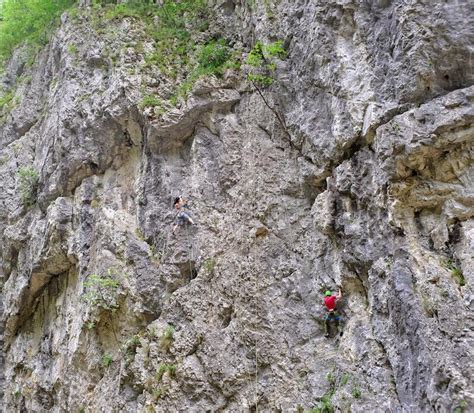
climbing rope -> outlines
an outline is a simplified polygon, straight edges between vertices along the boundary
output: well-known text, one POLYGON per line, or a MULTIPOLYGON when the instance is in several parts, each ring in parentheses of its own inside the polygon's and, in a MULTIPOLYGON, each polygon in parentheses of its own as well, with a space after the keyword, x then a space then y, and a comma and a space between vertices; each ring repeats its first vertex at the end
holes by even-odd
POLYGON ((186 223, 185 226, 186 226, 187 240, 188 243, 190 247, 189 258, 189 264, 190 270, 189 281, 193 280, 192 279, 193 273, 192 263, 193 259, 193 245, 191 241, 190 242, 189 229, 189 223, 186 223))
MULTIPOLYGON (((256 329, 255 346, 255 403, 256 413, 258 413, 258 334, 256 329)), ((256 321, 258 322, 258 300, 257 296, 259 291, 258 281, 258 277, 256 274, 254 278, 255 284, 255 297, 256 301, 255 308, 256 321)))
MULTIPOLYGON (((259 344, 257 326, 259 318, 258 301, 259 303, 259 281, 257 272, 254 272, 254 287, 255 291, 254 296, 255 328, 255 370, 254 393, 255 412, 258 413, 258 379, 259 373, 258 368, 259 354, 259 344)), ((257 152, 252 148, 252 154, 251 175, 253 179, 254 186, 253 193, 256 194, 260 186, 260 174, 258 174, 256 169, 257 161, 257 152)), ((250 250, 250 245, 249 247, 248 255, 250 262, 250 270, 252 269, 252 265, 255 262, 254 255, 250 250)), ((257 207, 256 202, 254 201, 251 204, 251 210, 255 212, 257 207)), ((253 200, 256 198, 252 197, 251 199, 253 200)))

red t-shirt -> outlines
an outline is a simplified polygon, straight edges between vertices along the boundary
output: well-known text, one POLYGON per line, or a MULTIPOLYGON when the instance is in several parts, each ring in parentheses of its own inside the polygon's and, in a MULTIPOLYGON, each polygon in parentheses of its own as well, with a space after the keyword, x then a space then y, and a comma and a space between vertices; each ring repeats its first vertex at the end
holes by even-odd
POLYGON ((335 309, 336 305, 336 296, 334 295, 330 296, 326 296, 324 300, 326 306, 329 311, 333 311, 335 309))

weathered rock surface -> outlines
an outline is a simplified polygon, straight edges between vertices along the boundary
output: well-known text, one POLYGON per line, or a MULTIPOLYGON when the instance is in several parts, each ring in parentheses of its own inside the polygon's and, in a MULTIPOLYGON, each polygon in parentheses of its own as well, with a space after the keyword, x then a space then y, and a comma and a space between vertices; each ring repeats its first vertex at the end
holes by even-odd
POLYGON ((283 39, 289 57, 278 64, 275 84, 263 92, 268 103, 285 118, 286 131, 270 109, 239 73, 200 81, 187 101, 157 119, 140 109, 143 53, 127 46, 141 36, 140 22, 130 18, 112 22, 112 35, 98 36, 89 17, 72 20, 64 14, 61 27, 30 69, 25 67, 20 50, 9 63, 2 83, 17 86, 18 103, 0 127, 0 218, 4 355, 4 411, 98 412, 251 411, 301 412, 320 406, 320 411, 457 412, 474 410, 473 366, 474 198, 474 115, 472 6, 468 2, 372 1, 236 1, 213 1, 216 15, 210 29, 249 50, 253 41, 283 39), (324 338, 322 292, 342 287, 343 337, 324 338), (18 170, 28 166, 38 172, 37 203, 29 209, 22 204, 18 170), (195 225, 172 232, 174 196, 186 196, 195 225), (111 285, 93 284, 91 274, 115 280, 111 285))

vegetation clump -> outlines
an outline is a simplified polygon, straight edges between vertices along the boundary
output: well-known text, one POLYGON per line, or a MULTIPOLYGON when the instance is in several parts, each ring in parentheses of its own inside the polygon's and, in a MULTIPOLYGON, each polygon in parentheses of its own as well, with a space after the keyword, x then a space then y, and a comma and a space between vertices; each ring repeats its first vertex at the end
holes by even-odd
POLYGON ((20 167, 17 173, 19 180, 19 188, 21 200, 24 207, 28 208, 32 206, 36 203, 37 197, 37 193, 39 178, 38 173, 32 166, 20 167))
POLYGON ((362 394, 360 389, 358 385, 354 385, 354 386, 351 393, 354 398, 358 399, 360 398, 362 394))
POLYGON ((11 90, 1 93, 0 94, 0 121, 5 120, 9 112, 13 109, 16 103, 16 99, 14 99, 15 92, 12 90, 11 90))
POLYGON ((332 401, 332 399, 336 391, 336 381, 334 375, 334 370, 332 370, 326 374, 326 379, 329 384, 329 389, 321 398, 318 403, 314 408, 309 411, 312 413, 334 413, 334 407, 332 401))
POLYGON ((14 95, 12 91, 9 91, 0 96, 0 112, 3 111, 4 108, 10 108, 11 104, 13 100, 14 95))
POLYGON ((140 337, 138 334, 135 334, 126 341, 122 347, 125 358, 125 365, 127 366, 135 359, 136 351, 137 353, 137 348, 141 346, 140 337))
POLYGON ((108 354, 104 354, 102 358, 102 366, 104 367, 108 367, 112 364, 113 360, 113 358, 112 356, 108 354))
POLYGON ((174 339, 174 333, 175 329, 172 325, 168 325, 160 337, 159 342, 160 347, 165 351, 168 351, 172 344, 174 339))
MULTIPOLYGON (((153 72, 157 70, 171 82, 175 84, 166 100, 169 105, 175 106, 180 99, 184 99, 198 79, 205 76, 221 76, 226 67, 235 65, 235 56, 231 53, 232 49, 228 45, 224 39, 211 37, 207 31, 212 14, 212 9, 208 5, 208 0, 164 0, 158 3, 145 1, 133 0, 118 4, 110 4, 107 0, 96 1, 96 12, 110 20, 128 18, 139 19, 143 24, 146 37, 152 42, 153 50, 144 55, 145 64, 143 70, 153 72)), ((151 90, 144 88, 144 96, 139 105, 141 109, 152 107, 154 116, 164 114, 163 103, 151 90)))
POLYGON ((283 46, 283 41, 278 41, 267 44, 257 41, 255 45, 248 55, 245 63, 251 68, 247 76, 248 80, 255 86, 260 87, 269 87, 274 81, 274 73, 276 69, 276 61, 286 58, 287 53, 283 46))
POLYGON ((211 258, 208 258, 204 261, 203 266, 207 273, 211 274, 215 271, 214 270, 216 263, 215 259, 211 258))
POLYGON ((118 291, 121 284, 118 273, 114 268, 109 268, 106 274, 99 275, 97 274, 93 274, 89 275, 84 283, 86 290, 85 294, 83 295, 83 299, 93 307, 96 308, 101 308, 105 310, 113 312, 117 310, 118 306, 118 291))
POLYGON ((213 40, 206 44, 200 47, 198 57, 199 70, 203 73, 220 74, 222 73, 222 69, 224 65, 230 57, 230 50, 226 43, 222 38, 218 40, 213 40))
POLYGON ((160 381, 165 373, 168 373, 170 377, 174 377, 176 372, 176 365, 172 364, 164 363, 159 366, 156 375, 157 380, 160 381))
POLYGON ((449 259, 442 262, 443 267, 450 271, 453 278, 460 287, 465 286, 465 278, 463 273, 455 264, 453 260, 449 259))

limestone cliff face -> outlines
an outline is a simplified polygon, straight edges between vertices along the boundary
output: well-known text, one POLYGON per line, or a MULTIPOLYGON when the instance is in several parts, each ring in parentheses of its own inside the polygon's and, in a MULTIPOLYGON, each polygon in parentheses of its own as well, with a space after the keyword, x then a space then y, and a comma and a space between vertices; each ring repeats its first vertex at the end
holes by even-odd
POLYGON ((139 20, 130 17, 109 22, 110 31, 98 33, 86 2, 78 19, 63 14, 61 26, 30 68, 18 49, 3 74, 3 87, 15 88, 17 105, 3 117, 0 129, 0 221, 4 343, 4 412, 162 412, 247 411, 458 412, 474 410, 473 368, 474 196, 474 114, 472 5, 467 2, 373 1, 218 1, 211 2, 213 17, 209 28, 236 47, 248 52, 256 40, 271 42, 281 38, 289 56, 278 62, 273 85, 258 93, 239 70, 230 70, 221 78, 199 79, 188 99, 156 116, 139 106, 145 88, 166 96, 168 82, 157 73, 145 72, 144 50, 134 46, 144 34, 139 20), (323 337, 323 291, 342 287, 343 337, 323 337), (170 231, 175 215, 171 204, 177 194, 186 197, 195 225, 170 231), (37 177, 25 187, 24 171, 36 171, 37 177))

